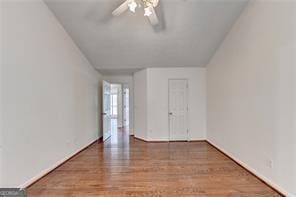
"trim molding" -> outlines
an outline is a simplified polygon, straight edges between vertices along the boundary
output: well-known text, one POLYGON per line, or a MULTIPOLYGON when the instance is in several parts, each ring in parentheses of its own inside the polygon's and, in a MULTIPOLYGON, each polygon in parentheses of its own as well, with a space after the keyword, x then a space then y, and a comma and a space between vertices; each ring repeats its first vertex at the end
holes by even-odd
POLYGON ((170 141, 166 140, 147 140, 139 137, 133 136, 135 139, 145 142, 150 143, 167 143, 170 141))
POLYGON ((146 140, 139 137, 137 137, 134 135, 135 136, 131 136, 134 138, 141 141, 146 142, 150 142, 146 140))
POLYGON ((207 142, 207 140, 205 139, 200 139, 196 140, 190 140, 187 142, 207 142))
POLYGON ((246 170, 262 182, 276 192, 283 196, 290 197, 295 197, 294 195, 290 194, 284 190, 284 189, 277 185, 273 183, 264 176, 257 172, 257 171, 250 167, 246 164, 241 161, 240 161, 234 157, 226 151, 218 146, 212 142, 208 140, 206 140, 207 143, 224 155, 240 166, 246 170))
POLYGON ((26 188, 26 189, 32 186, 33 185, 42 178, 44 177, 62 165, 71 159, 75 156, 83 151, 92 145, 97 142, 102 142, 103 137, 99 137, 99 138, 92 141, 75 152, 71 154, 63 159, 54 164, 53 166, 42 171, 37 175, 26 182, 19 186, 19 188, 26 188))
POLYGON ((199 139, 187 140, 189 141, 185 140, 149 140, 138 137, 137 137, 133 135, 132 137, 138 140, 140 140, 144 142, 151 143, 162 143, 177 142, 207 142, 207 140, 205 139, 199 139))

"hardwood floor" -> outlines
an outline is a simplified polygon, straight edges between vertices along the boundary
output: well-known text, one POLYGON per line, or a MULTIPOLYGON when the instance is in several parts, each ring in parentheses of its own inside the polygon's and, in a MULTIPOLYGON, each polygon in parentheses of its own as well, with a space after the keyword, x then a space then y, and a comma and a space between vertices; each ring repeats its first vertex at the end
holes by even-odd
POLYGON ((118 132, 118 136, 113 137, 104 143, 96 143, 67 162, 28 188, 28 197, 65 196, 170 196, 216 196, 239 197, 244 196, 257 197, 264 197, 281 196, 248 172, 221 153, 205 142, 184 142, 162 143, 147 143, 128 136, 123 132, 118 132))

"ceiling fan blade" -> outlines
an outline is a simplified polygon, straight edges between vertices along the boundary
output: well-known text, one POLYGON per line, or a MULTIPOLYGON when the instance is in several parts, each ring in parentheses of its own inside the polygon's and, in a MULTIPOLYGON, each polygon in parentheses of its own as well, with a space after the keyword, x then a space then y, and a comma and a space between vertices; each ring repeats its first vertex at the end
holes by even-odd
POLYGON ((115 9, 112 13, 113 16, 118 16, 125 12, 128 8, 128 0, 125 1, 125 2, 121 4, 118 8, 115 9))
POLYGON ((149 17, 148 15, 148 18, 151 24, 154 26, 159 24, 159 20, 157 15, 156 14, 155 10, 152 6, 150 9, 152 13, 149 17))

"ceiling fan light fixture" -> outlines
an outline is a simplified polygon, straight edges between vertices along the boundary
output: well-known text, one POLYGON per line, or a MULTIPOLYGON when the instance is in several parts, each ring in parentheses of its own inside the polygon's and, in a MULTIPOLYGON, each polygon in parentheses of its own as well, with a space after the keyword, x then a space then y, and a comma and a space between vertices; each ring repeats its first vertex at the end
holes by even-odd
POLYGON ((134 0, 130 0, 128 4, 129 10, 134 13, 135 13, 135 11, 138 5, 137 4, 134 0))
POLYGON ((148 7, 156 7, 158 5, 159 1, 160 0, 142 0, 145 6, 146 5, 148 7))
POLYGON ((153 27, 159 24, 159 20, 157 15, 156 12, 155 7, 159 4, 159 0, 124 0, 124 2, 112 12, 113 17, 114 16, 118 16, 122 14, 126 11, 129 10, 134 13, 136 12, 136 8, 140 8, 143 7, 144 11, 144 16, 148 16, 147 17, 153 27))
POLYGON ((152 14, 151 7, 148 7, 144 8, 144 16, 150 16, 152 14))

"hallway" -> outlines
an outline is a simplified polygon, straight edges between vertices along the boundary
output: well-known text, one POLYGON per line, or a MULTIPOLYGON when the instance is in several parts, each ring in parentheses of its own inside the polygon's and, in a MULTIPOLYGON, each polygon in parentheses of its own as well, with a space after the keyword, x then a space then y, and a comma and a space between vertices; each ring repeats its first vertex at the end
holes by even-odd
POLYGON ((270 197, 280 195, 211 146, 206 142, 183 142, 161 143, 147 143, 127 135, 125 131, 118 130, 117 135, 113 135, 104 143, 101 142, 93 144, 88 148, 37 182, 28 189, 28 196, 48 196, 52 197, 57 196, 234 196, 270 197))

